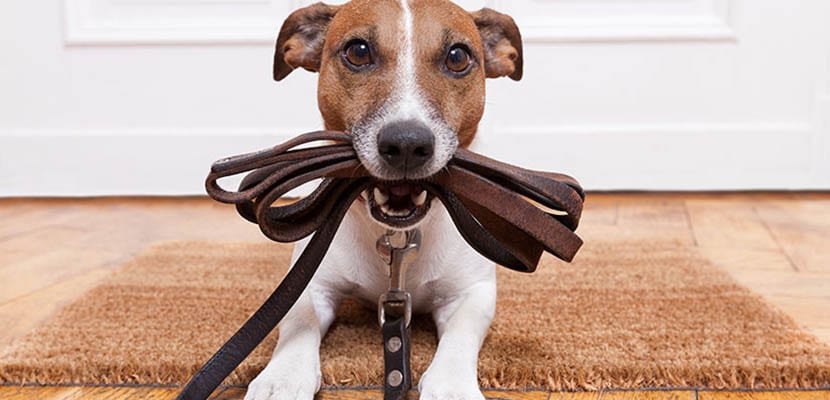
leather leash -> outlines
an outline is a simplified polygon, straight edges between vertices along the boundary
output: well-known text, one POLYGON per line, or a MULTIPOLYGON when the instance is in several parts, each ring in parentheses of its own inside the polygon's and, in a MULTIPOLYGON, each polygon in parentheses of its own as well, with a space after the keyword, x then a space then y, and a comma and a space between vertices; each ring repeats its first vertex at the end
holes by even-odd
MULTIPOLYGON (((215 200, 235 205, 241 216, 258 225, 266 236, 277 242, 293 242, 313 234, 307 247, 269 298, 193 377, 177 398, 199 400, 207 398, 277 325, 298 299, 316 271, 349 207, 361 193, 372 186, 374 180, 362 166, 352 146, 352 137, 344 132, 320 131, 302 135, 271 149, 224 159, 214 163, 206 182, 207 193, 215 200), (301 185, 322 178, 322 183, 307 197, 289 205, 274 205, 282 196, 301 185), (237 191, 227 191, 218 184, 219 179, 248 172, 237 191), (299 147, 321 141, 323 146, 299 147)), ((565 261, 571 261, 583 243, 575 233, 582 211, 584 193, 577 181, 566 175, 533 171, 502 163, 464 149, 458 149, 448 166, 435 176, 420 184, 444 204, 462 236, 478 252, 500 265, 521 272, 534 272, 543 252, 547 251, 565 261)), ((394 334, 405 334, 407 324, 397 316, 388 322, 394 323, 394 334)))

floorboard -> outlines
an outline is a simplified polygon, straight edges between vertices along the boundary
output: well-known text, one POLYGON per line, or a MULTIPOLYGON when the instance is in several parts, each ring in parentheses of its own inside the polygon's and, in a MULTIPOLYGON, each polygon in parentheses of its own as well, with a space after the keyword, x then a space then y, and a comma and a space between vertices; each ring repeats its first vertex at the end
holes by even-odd
MULTIPOLYGON (((579 234, 587 241, 667 241, 696 247, 716 265, 790 315, 798 324, 830 344, 830 198, 830 194, 808 193, 709 194, 705 193, 678 194, 625 193, 621 194, 589 194, 579 234)), ((113 198, 105 199, 0 199, 0 349, 31 331, 65 305, 82 295, 121 263, 154 242, 172 240, 265 241, 257 228, 238 217, 232 207, 201 198, 113 198)), ((487 399, 558 400, 830 400, 830 391, 764 392, 669 391, 625 391, 574 393, 488 391, 487 399)), ((5 387, 0 387, 0 399, 173 399, 177 389, 148 387, 5 387)), ((342 390, 322 392, 317 399, 382 399, 379 391, 342 390)), ((213 399, 243 399, 244 389, 230 388, 215 392, 213 399)))
MULTIPOLYGON (((830 399, 830 391, 770 391, 766 392, 730 391, 705 391, 681 390, 679 391, 624 391, 582 392, 574 393, 533 391, 529 392, 519 391, 484 391, 487 400, 826 400, 830 399)), ((81 387, 0 387, 0 399, 7 400, 81 400, 85 399, 106 400, 174 400, 179 389, 169 388, 81 387)), ((325 390, 316 396, 316 400, 380 400, 384 397, 379 390, 325 390)), ((245 393, 244 389, 237 388, 217 389, 210 400, 243 400, 245 393)), ((408 399, 416 400, 420 397, 414 391, 408 399)))

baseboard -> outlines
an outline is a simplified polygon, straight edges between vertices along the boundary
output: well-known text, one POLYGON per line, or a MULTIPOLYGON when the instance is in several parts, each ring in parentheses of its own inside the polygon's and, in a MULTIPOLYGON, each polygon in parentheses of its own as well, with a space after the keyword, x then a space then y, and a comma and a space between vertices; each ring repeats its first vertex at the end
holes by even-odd
MULTIPOLYGON (((815 131, 809 125, 782 125, 582 127, 496 127, 482 132, 475 148, 485 154, 527 167, 564 172, 576 176, 589 190, 731 190, 830 190, 823 173, 815 174, 827 161, 811 157, 815 131)), ((294 129, 262 129, 233 134, 228 131, 114 132, 79 133, 37 132, 0 133, 0 197, 42 196, 204 195, 203 182, 213 161, 226 156, 273 146, 302 131, 294 129)))
POLYGON ((278 144, 293 135, 261 135, 219 136, 205 135, 99 136, 95 135, 71 136, 0 136, 0 196, 8 197, 29 196, 107 196, 130 195, 186 195, 205 194, 204 182, 213 161, 231 155, 257 150, 278 144))

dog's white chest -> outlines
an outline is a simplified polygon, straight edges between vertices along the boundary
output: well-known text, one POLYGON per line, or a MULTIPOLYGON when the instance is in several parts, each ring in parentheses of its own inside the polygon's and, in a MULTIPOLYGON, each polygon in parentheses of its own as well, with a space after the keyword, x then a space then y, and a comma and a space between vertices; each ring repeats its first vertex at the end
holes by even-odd
MULTIPOLYGON (((435 306, 445 303, 474 283, 495 279, 495 265, 474 251, 463 239, 453 225, 447 212, 440 204, 436 204, 428 217, 421 226, 423 241, 416 258, 406 270, 405 281, 406 289, 412 294, 415 311, 421 313, 430 312, 435 306)), ((389 269, 375 249, 376 240, 385 232, 376 228, 360 205, 356 205, 349 212, 336 236, 315 280, 324 287, 328 287, 339 295, 355 297, 369 304, 375 304, 380 295, 389 290, 389 269)), ((305 247, 303 242, 299 247, 305 247)))

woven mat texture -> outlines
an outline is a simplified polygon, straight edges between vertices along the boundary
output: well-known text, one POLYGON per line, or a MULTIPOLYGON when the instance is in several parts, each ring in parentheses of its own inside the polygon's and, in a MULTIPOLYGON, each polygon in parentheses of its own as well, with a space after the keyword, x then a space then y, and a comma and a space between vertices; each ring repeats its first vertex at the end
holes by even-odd
MULTIPOLYGON (((544 388, 558 390, 676 387, 725 388, 802 388, 830 386, 830 349, 803 331, 787 316, 773 308, 698 255, 694 248, 673 245, 590 243, 571 266, 546 257, 536 274, 528 275, 499 270, 499 298, 496 318, 480 355, 480 385, 493 388, 544 388)), ((173 242, 156 245, 132 260, 101 284, 26 337, 0 352, 0 383, 183 384, 265 299, 285 272, 290 258, 290 246, 262 243, 173 242)), ((382 381, 382 361, 375 313, 349 301, 342 306, 321 350, 324 386, 378 386, 382 381)), ((435 328, 427 316, 414 319, 412 361, 416 379, 426 369, 436 348, 435 328)), ((279 334, 275 332, 225 383, 245 385, 265 366, 279 334)))

